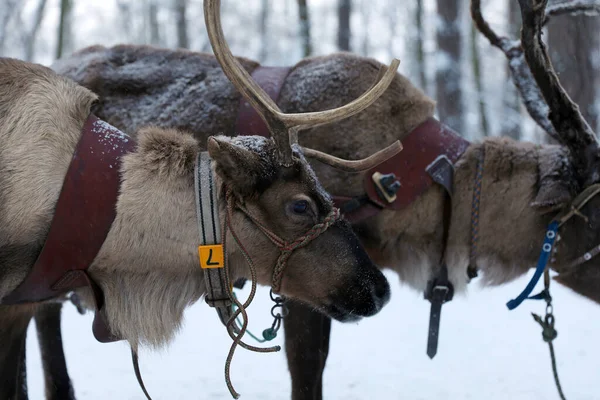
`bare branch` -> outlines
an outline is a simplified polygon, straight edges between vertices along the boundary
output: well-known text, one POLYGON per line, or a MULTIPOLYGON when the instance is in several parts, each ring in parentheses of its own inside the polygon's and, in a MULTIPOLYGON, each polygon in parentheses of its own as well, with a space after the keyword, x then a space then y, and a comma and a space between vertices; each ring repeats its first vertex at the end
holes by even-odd
POLYGON ((528 112, 534 121, 554 139, 559 140, 558 136, 548 117, 549 109, 537 85, 525 60, 520 41, 498 36, 484 19, 481 10, 481 0, 472 0, 471 5, 471 16, 477 28, 490 42, 494 46, 500 49, 505 55, 509 62, 509 68, 511 72, 511 78, 521 96, 525 106, 528 112))
POLYGON ((584 14, 588 16, 596 16, 600 15, 600 0, 559 0, 550 2, 546 8, 544 23, 544 25, 547 23, 550 17, 566 14, 578 15, 579 14, 584 14))
MULTIPOLYGON (((521 42, 497 36, 485 21, 481 13, 480 0, 471 0, 471 13, 476 26, 492 44, 502 50, 508 59, 513 79, 525 102, 528 111, 534 120, 550 135, 570 150, 572 160, 579 183, 585 185, 600 180, 598 145, 594 132, 581 114, 578 107, 570 98, 559 82, 541 37, 542 26, 547 20, 546 7, 548 0, 519 0, 523 24, 522 29, 521 42)), ((582 3, 591 4, 591 2, 576 1, 567 6, 555 6, 554 15, 581 9, 582 3), (579 8, 574 7, 574 3, 579 3, 579 8)))

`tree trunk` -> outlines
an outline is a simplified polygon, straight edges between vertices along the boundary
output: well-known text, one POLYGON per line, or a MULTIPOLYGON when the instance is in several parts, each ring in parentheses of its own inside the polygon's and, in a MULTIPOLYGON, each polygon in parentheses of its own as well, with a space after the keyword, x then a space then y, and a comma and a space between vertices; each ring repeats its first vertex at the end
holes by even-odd
POLYGON ((342 51, 350 51, 351 49, 350 45, 351 35, 351 20, 352 0, 338 0, 338 28, 337 41, 338 49, 342 51))
POLYGON ((25 41, 25 61, 32 61, 34 53, 35 47, 35 43, 39 29, 45 13, 45 7, 48 0, 40 0, 36 9, 34 22, 28 34, 25 41))
POLYGON ((371 13, 372 3, 367 1, 363 0, 361 6, 362 24, 364 28, 364 33, 362 38, 361 49, 361 55, 366 56, 370 54, 369 26, 371 13))
POLYGON ((479 51, 478 42, 479 32, 473 23, 470 30, 471 48, 471 59, 477 99, 477 103, 480 119, 480 127, 482 136, 486 137, 490 135, 487 112, 485 102, 485 96, 486 96, 483 85, 481 70, 481 56, 479 51))
POLYGON ((61 0, 60 5, 60 15, 58 31, 58 38, 56 52, 55 54, 57 59, 61 58, 64 53, 69 50, 69 43, 72 35, 71 34, 70 24, 72 5, 72 0, 61 0))
MULTIPOLYGON (((521 112, 522 100, 510 76, 511 73, 507 62, 506 71, 506 76, 503 105, 504 118, 500 118, 501 128, 501 135, 510 137, 516 140, 520 140, 522 135, 522 114, 521 112)), ((517 1, 509 0, 508 11, 508 27, 509 37, 514 38, 520 38, 521 20, 520 8, 517 1)))
POLYGON ((150 0, 148 7, 148 17, 150 33, 150 44, 155 45, 160 45, 160 31, 158 21, 158 7, 155 0, 150 0))
POLYGON ((300 29, 300 34, 302 42, 303 57, 309 57, 312 53, 312 47, 310 31, 310 21, 307 0, 298 0, 300 29))
POLYGON ((424 47, 424 43, 423 39, 425 34, 423 23, 424 10, 423 5, 423 0, 416 0, 415 17, 415 23, 416 35, 414 41, 418 73, 418 82, 420 89, 427 92, 426 66, 424 47))
POLYGON ((448 125, 459 133, 464 133, 464 112, 462 94, 462 75, 461 71, 462 41, 460 17, 463 0, 437 0, 438 20, 437 33, 437 49, 436 94, 438 111, 440 120, 448 125))
POLYGON ((187 0, 176 0, 175 8, 176 18, 177 40, 177 46, 180 48, 189 48, 189 43, 187 29, 186 8, 187 10, 187 0))
POLYGON ((8 25, 13 15, 16 11, 17 4, 15 0, 6 0, 6 1, 3 7, 0 7, 0 54, 2 54, 4 48, 4 44, 8 35, 7 31, 8 25))
POLYGON ((268 25, 269 14, 270 2, 269 0, 261 0, 261 9, 259 29, 260 31, 261 44, 259 56, 259 61, 263 62, 267 59, 269 48, 268 25))
POLYGON ((600 27, 600 16, 574 15, 565 15, 558 17, 552 18, 548 25, 548 45, 550 56, 561 83, 564 88, 573 101, 578 105, 582 114, 591 127, 598 133, 599 125, 598 105, 596 99, 600 92, 600 27))

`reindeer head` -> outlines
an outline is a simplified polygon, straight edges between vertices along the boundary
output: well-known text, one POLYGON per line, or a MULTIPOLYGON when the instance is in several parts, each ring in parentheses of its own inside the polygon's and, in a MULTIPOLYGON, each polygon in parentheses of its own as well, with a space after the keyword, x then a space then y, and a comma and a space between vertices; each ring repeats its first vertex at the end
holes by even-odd
MULTIPOLYGON (((220 22, 220 0, 207 0, 204 4, 205 20, 212 48, 226 76, 259 113, 269 128, 273 138, 241 137, 230 139, 215 136, 208 141, 208 151, 215 164, 215 170, 239 207, 232 208, 232 225, 238 226, 242 243, 252 239, 253 247, 245 250, 260 268, 257 278, 259 283, 273 286, 275 291, 308 303, 341 321, 375 314, 389 298, 389 287, 386 279, 371 261, 347 222, 341 220, 328 195, 320 185, 304 156, 312 157, 335 167, 350 171, 362 171, 400 151, 402 145, 398 142, 366 159, 357 161, 342 160, 318 151, 302 147, 297 144, 297 135, 300 130, 340 120, 360 112, 374 102, 385 90, 394 78, 399 62, 395 60, 375 86, 361 97, 342 107, 328 111, 300 114, 284 114, 253 80, 232 55, 224 38, 220 22), (281 264, 277 248, 298 248, 281 264)), ((237 265, 245 265, 241 258, 237 265)))
POLYGON ((521 43, 497 36, 483 18, 480 8, 480 0, 472 0, 471 13, 477 27, 492 44, 502 50, 508 58, 513 80, 521 95, 529 113, 539 126, 558 142, 561 146, 549 146, 541 151, 546 152, 540 164, 540 176, 537 194, 531 206, 540 213, 559 212, 555 218, 563 218, 560 234, 551 263, 552 267, 559 273, 557 280, 576 291, 600 303, 600 257, 596 257, 600 243, 600 199, 595 185, 600 182, 600 150, 595 133, 580 113, 577 105, 573 102, 560 84, 541 37, 541 32, 550 15, 590 9, 599 9, 597 5, 584 2, 563 3, 547 8, 548 0, 519 0, 522 19, 521 43))

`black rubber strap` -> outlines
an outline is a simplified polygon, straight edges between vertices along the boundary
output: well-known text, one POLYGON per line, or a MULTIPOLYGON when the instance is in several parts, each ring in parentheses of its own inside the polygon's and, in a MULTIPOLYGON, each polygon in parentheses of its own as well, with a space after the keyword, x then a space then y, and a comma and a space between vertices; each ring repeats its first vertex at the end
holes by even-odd
POLYGON ((437 353, 442 306, 443 304, 452 300, 454 292, 454 288, 448 277, 448 272, 446 260, 446 252, 451 220, 452 208, 452 194, 454 170, 452 164, 448 158, 444 156, 439 156, 432 164, 428 166, 427 171, 435 182, 441 185, 444 189, 443 224, 442 249, 440 254, 439 269, 433 279, 428 282, 428 286, 425 293, 425 298, 431 302, 427 349, 427 354, 432 360, 437 353))

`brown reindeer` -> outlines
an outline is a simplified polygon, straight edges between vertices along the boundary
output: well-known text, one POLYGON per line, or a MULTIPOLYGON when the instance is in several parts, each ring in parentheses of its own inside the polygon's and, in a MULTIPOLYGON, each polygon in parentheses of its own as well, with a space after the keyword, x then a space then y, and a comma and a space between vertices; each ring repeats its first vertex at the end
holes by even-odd
MULTIPOLYGON (((502 138, 488 138, 470 145, 455 165, 452 217, 446 251, 449 279, 457 291, 464 291, 470 279, 467 273, 472 245, 470 236, 472 199, 478 160, 483 160, 477 255, 473 261, 486 284, 501 284, 522 275, 535 265, 547 226, 558 210, 567 208, 579 192, 598 180, 597 145, 592 133, 560 86, 545 55, 545 49, 539 37, 544 5, 533 7, 531 2, 522 1, 524 21, 523 39, 526 63, 513 64, 530 75, 526 89, 527 101, 537 94, 547 111, 532 113, 537 122, 559 141, 560 145, 539 145, 502 138)), ((81 51, 55 64, 55 70, 98 92, 101 98, 95 109, 103 118, 124 129, 135 129, 150 123, 189 130, 197 137, 204 138, 216 129, 233 132, 240 97, 220 72, 212 56, 181 50, 167 50, 144 46, 118 46, 111 48, 96 46, 81 51), (122 109, 136 110, 125 114, 122 109)), ((439 266, 442 239, 443 189, 434 185, 402 210, 381 209, 379 213, 352 225, 371 256, 381 265, 391 268, 416 290, 423 292, 439 266)), ((434 103, 400 74, 369 111, 329 126, 313 128, 301 137, 306 145, 346 158, 362 157, 395 140, 403 139, 434 114, 434 103)), ((305 112, 335 107, 356 97, 369 86, 381 65, 372 59, 344 53, 302 60, 291 69, 281 89, 277 103, 285 112, 305 112)), ((321 399, 321 375, 327 355, 330 319, 300 303, 289 302, 290 314, 285 320, 287 354, 292 380, 292 399, 321 399)), ((600 225, 599 199, 595 197, 578 211, 587 218, 572 217, 562 226, 552 263, 557 281, 600 303, 600 258, 579 259, 600 243, 600 225)), ((364 194, 363 174, 347 174, 313 162, 313 168, 330 193, 355 198, 364 194)), ((255 61, 239 59, 246 69, 251 72, 259 66, 255 61)), ((500 43, 511 45, 512 54, 519 56, 520 44, 506 40, 500 43)), ((475 21, 480 3, 473 1, 475 21)))
MULTIPOLYGON (((104 136, 105 122, 92 122, 91 132, 99 132, 97 141, 115 149, 134 139, 136 146, 121 157, 120 178, 115 217, 85 277, 94 291, 77 289, 87 305, 100 307, 97 292, 101 291, 103 305, 100 311, 111 336, 127 340, 135 348, 139 345, 164 346, 180 326, 183 310, 206 293, 205 277, 199 267, 196 249, 199 238, 195 199, 195 165, 205 141, 210 159, 208 167, 213 173, 215 194, 209 198, 217 203, 219 219, 224 222, 224 243, 238 241, 243 247, 225 247, 225 272, 229 283, 240 277, 255 278, 258 283, 272 286, 275 292, 304 302, 343 322, 377 313, 389 298, 389 284, 359 243, 348 222, 344 221, 304 158, 305 154, 340 168, 357 171, 372 166, 400 149, 399 142, 363 161, 347 161, 295 144, 298 130, 335 121, 360 112, 384 92, 396 73, 397 60, 364 96, 337 109, 303 114, 282 114, 261 89, 256 86, 227 49, 219 21, 219 1, 206 1, 207 23, 213 47, 223 71, 256 108, 269 125, 273 138, 210 136, 201 141, 181 131, 153 126, 139 129, 135 138, 110 130, 112 136, 104 136), (255 271, 244 262, 252 259, 255 271)), ((98 100, 96 94, 42 66, 11 59, 0 59, 0 196, 0 297, 5 305, 0 306, 0 365, 2 369, 0 399, 26 396, 23 362, 26 327, 41 303, 13 305, 36 260, 50 245, 49 225, 54 226, 53 211, 64 209, 57 203, 65 175, 70 168, 73 150, 86 151, 77 145, 80 137, 93 137, 86 129, 93 103, 98 100)), ((73 275, 66 275, 47 290, 66 287, 73 275)))

